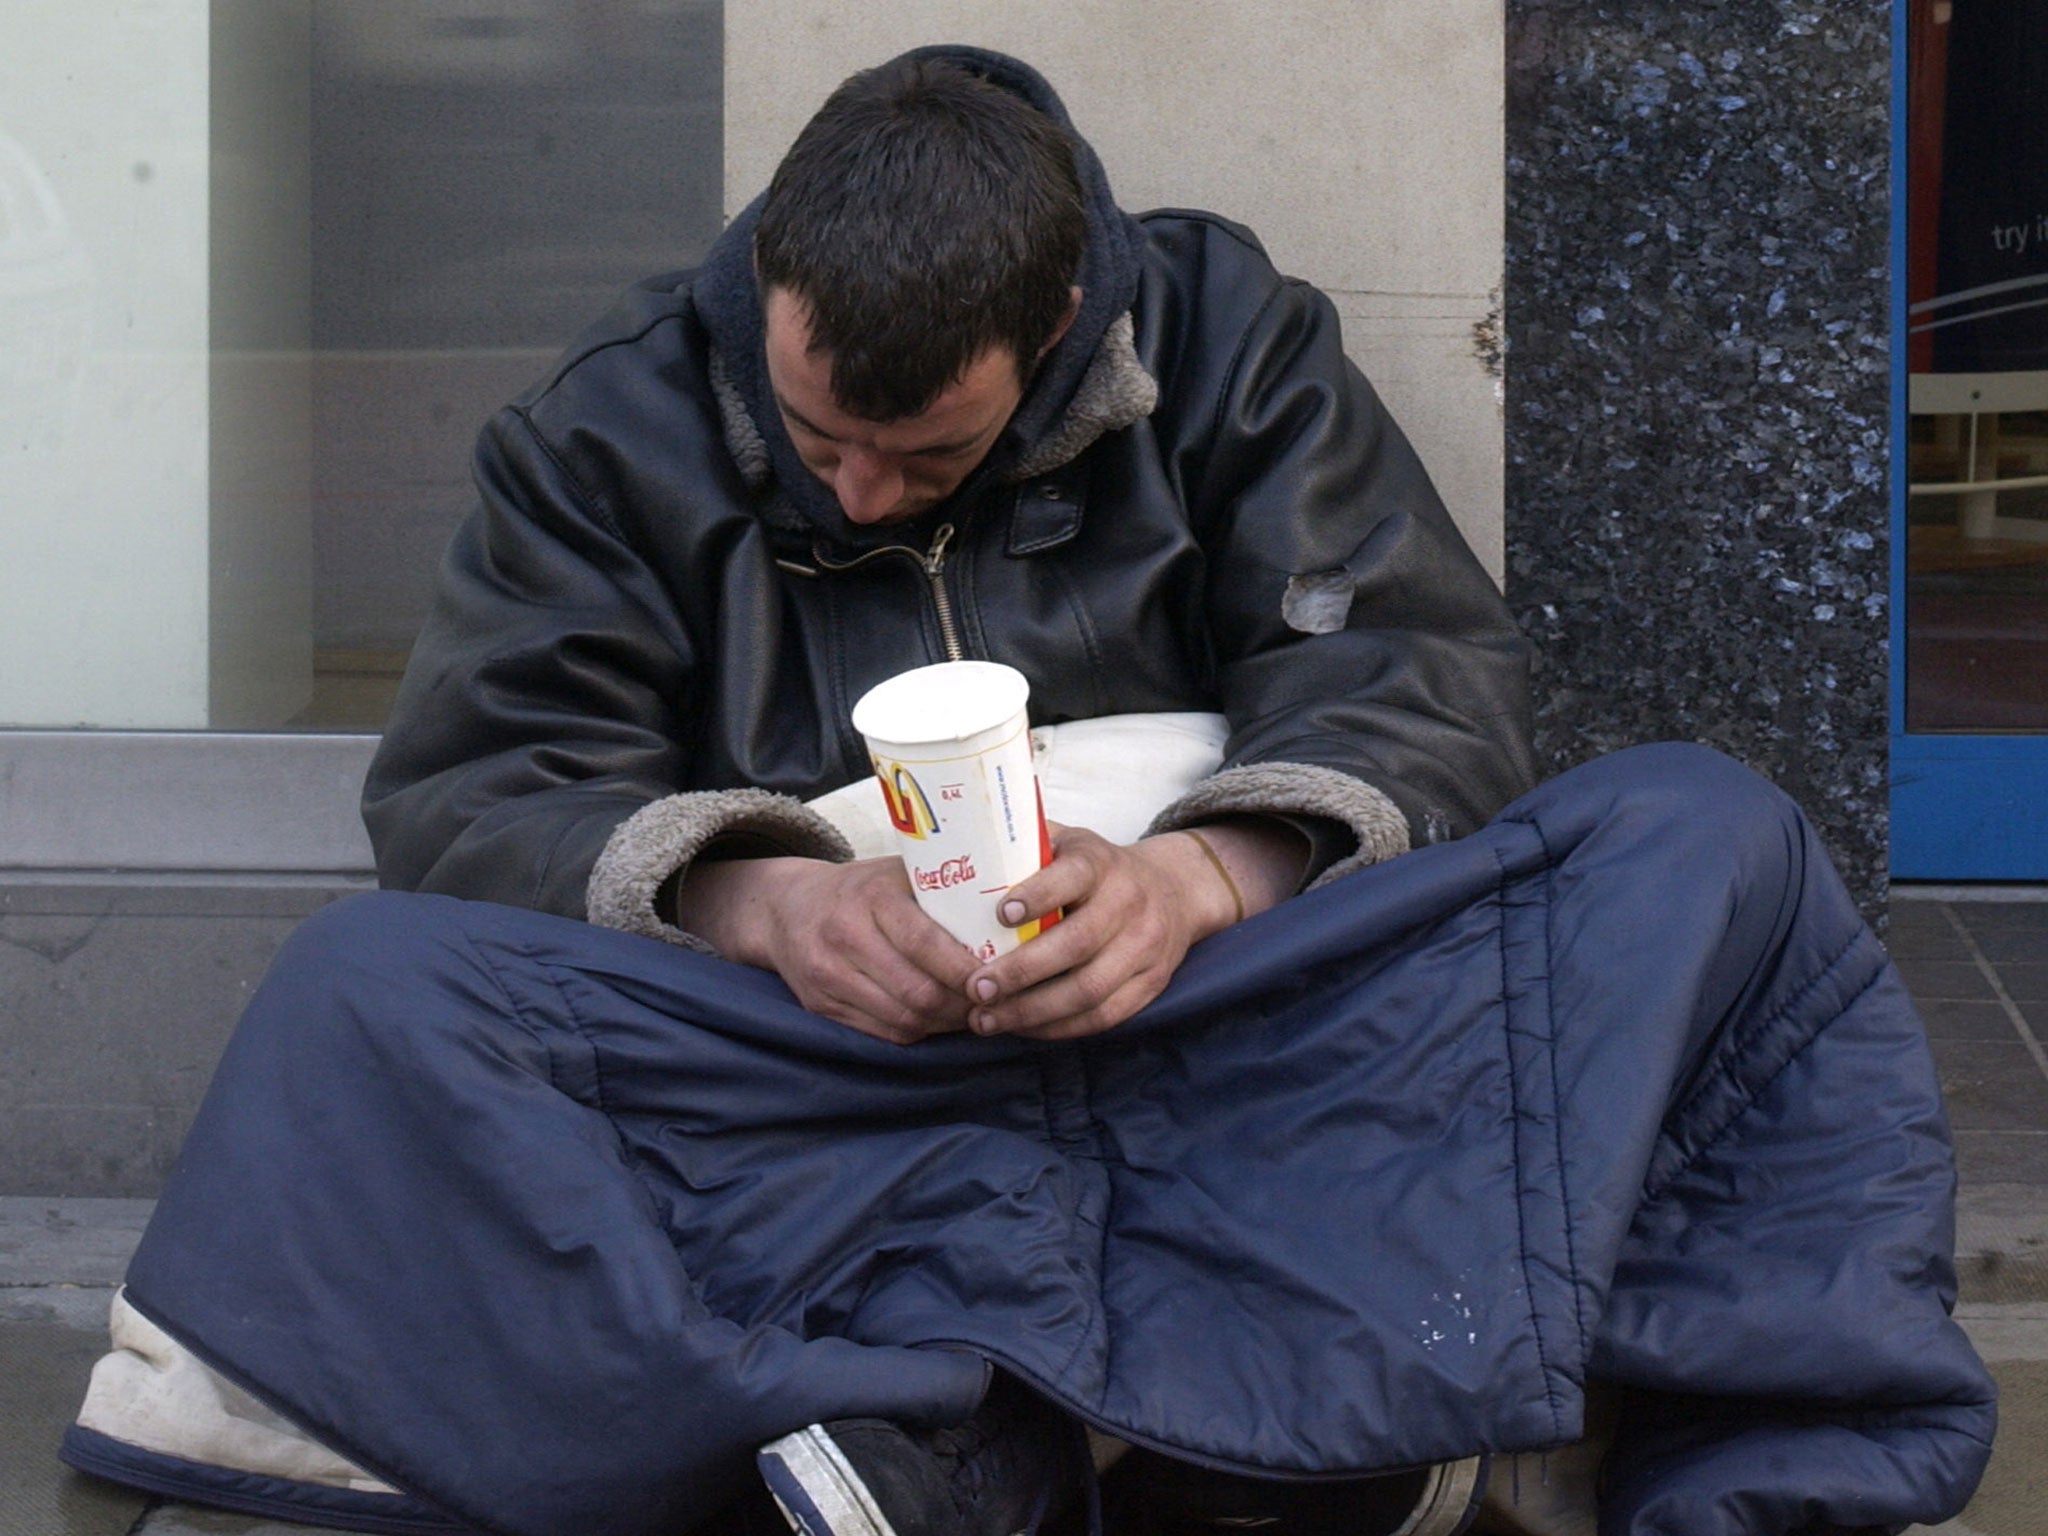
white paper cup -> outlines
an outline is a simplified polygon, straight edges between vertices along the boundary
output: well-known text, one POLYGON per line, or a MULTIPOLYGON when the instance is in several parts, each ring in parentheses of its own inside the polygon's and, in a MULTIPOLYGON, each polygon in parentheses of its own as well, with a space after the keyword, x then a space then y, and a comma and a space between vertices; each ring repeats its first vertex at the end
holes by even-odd
POLYGON ((868 691, 852 709, 852 723, 865 739, 916 898, 927 913, 984 961, 1008 951, 1057 920, 1057 914, 1014 928, 999 923, 996 913, 1002 895, 1048 862, 1050 849, 1037 787, 1026 715, 1029 683, 1016 669, 992 662, 960 660, 903 672, 868 691))

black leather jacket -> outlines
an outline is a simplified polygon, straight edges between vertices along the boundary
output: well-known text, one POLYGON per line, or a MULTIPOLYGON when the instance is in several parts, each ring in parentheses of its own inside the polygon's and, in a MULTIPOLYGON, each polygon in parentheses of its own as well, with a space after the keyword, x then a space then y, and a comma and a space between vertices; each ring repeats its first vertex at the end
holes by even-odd
MULTIPOLYGON (((1098 343, 1111 399, 1136 362, 1159 388, 1150 412, 1081 423, 1077 453, 1020 479, 976 477, 947 503, 877 544, 806 521, 778 494, 742 405, 720 388, 689 274, 641 285, 543 383, 487 426, 475 457, 481 504, 455 537, 364 797, 382 883, 597 917, 591 874, 626 822, 656 802, 709 808, 710 823, 668 840, 635 875, 638 904, 709 835, 747 822, 784 847, 831 854, 832 842, 776 833, 777 817, 702 795, 747 786, 802 800, 869 771, 848 711, 867 686, 953 653, 1010 663, 1029 677, 1034 724, 1141 711, 1220 710, 1230 725, 1226 765, 1272 765, 1396 810, 1399 839, 1371 856, 1470 831, 1530 783, 1525 642, 1370 386, 1342 354, 1336 315, 1323 294, 1277 274, 1250 232, 1209 215, 1170 211, 1143 217, 1133 359, 1112 333, 1098 343)), ((1270 776, 1224 777, 1251 790, 1209 799, 1206 810, 1288 810, 1358 824, 1344 804, 1271 795, 1270 776)), ((1084 387, 1065 425, 1093 408, 1084 387)))

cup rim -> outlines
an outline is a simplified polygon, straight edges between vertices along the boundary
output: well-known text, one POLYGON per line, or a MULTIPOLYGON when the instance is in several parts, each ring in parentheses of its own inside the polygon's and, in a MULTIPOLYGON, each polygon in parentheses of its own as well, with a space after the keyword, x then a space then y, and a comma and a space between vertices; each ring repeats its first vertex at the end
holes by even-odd
POLYGON ((1005 724, 1026 708, 1030 684, 1021 672, 1000 662, 961 660, 934 664, 900 673, 870 688, 852 708, 852 724, 868 741, 903 746, 966 741, 1005 724))

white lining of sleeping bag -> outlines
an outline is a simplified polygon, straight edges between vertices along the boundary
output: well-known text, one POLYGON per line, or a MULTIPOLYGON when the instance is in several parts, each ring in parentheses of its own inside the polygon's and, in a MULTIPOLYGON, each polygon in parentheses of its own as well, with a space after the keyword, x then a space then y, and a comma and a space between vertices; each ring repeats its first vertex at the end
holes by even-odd
POLYGON ((220 1375, 133 1308, 117 1290, 110 1309, 111 1351, 96 1363, 76 1422, 84 1428, 133 1447, 199 1464, 364 1493, 395 1495, 398 1491, 311 1438, 290 1421, 220 1375))
MULTIPOLYGON (((1113 843, 1126 845, 1137 842, 1159 812, 1220 768, 1228 729, 1222 715, 1194 711, 1110 716, 1035 728, 1029 733, 1047 821, 1091 829, 1113 843)), ((846 837, 861 860, 895 854, 901 850, 875 780, 867 776, 807 803, 846 837)))

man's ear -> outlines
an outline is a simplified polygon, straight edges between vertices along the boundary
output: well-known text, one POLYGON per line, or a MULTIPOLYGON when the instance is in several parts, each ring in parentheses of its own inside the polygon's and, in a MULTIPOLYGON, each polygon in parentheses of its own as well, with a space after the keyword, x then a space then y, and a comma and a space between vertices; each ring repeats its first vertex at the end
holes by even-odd
POLYGON ((1083 298, 1083 288, 1074 285, 1070 290, 1070 302, 1064 314, 1037 355, 1041 359, 1055 347, 1071 327, 1077 317, 1083 298))

